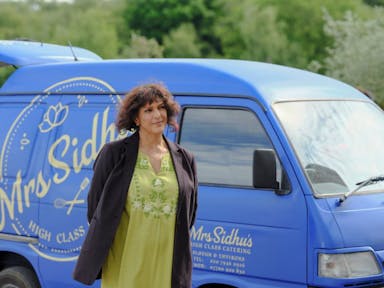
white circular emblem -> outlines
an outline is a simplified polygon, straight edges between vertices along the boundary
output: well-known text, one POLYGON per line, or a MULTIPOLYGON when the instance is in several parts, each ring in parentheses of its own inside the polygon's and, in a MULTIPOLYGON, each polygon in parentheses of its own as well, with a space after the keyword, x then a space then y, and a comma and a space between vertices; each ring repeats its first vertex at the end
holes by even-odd
POLYGON ((36 238, 35 242, 28 245, 41 256, 54 261, 74 261, 81 247, 87 228, 85 201, 92 174, 91 166, 103 144, 119 136, 113 125, 112 109, 118 104, 120 98, 109 84, 99 79, 88 77, 78 77, 65 80, 48 87, 42 94, 34 97, 18 115, 8 130, 0 151, 0 232, 36 238), (108 99, 107 105, 101 103, 96 109, 94 103, 89 107, 90 102, 88 98, 89 93, 107 95, 102 99, 108 99), (65 101, 66 93, 76 100, 76 113, 72 113, 71 106, 65 101), (77 91, 86 91, 87 95, 73 95, 77 91))

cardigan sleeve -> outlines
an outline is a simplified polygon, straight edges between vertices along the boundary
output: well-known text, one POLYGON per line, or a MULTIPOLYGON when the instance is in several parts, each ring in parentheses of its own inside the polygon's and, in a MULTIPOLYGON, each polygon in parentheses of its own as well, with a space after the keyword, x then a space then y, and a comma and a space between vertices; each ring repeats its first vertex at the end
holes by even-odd
POLYGON ((90 223, 98 204, 103 191, 104 186, 114 166, 113 157, 110 144, 105 144, 99 153, 94 163, 93 167, 94 173, 92 179, 90 188, 87 199, 88 205, 87 215, 88 223, 90 223))
POLYGON ((190 228, 193 226, 196 218, 196 214, 198 203, 198 187, 197 172, 196 163, 195 159, 193 155, 191 155, 191 167, 193 172, 194 182, 194 187, 191 204, 192 215, 191 219, 190 228))
POLYGON ((185 159, 188 164, 191 174, 192 172, 193 183, 192 192, 189 205, 189 228, 191 229, 194 224, 195 221, 198 204, 198 181, 196 163, 194 155, 189 151, 183 148, 179 145, 178 145, 185 159))

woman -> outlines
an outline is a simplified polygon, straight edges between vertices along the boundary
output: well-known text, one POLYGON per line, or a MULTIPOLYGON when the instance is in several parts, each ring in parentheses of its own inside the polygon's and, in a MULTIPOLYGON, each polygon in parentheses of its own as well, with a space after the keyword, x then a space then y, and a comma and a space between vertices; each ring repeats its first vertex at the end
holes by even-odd
POLYGON ((88 214, 89 230, 82 247, 74 273, 74 279, 89 285, 102 276, 102 288, 133 287, 191 287, 191 278, 192 264, 189 231, 194 222, 197 205, 197 184, 195 160, 190 153, 178 145, 168 141, 163 135, 166 124, 178 128, 175 118, 179 110, 179 107, 168 90, 160 84, 149 84, 136 87, 127 94, 121 104, 116 124, 119 131, 136 130, 131 136, 105 145, 101 150, 94 164, 94 174, 88 197, 88 214))

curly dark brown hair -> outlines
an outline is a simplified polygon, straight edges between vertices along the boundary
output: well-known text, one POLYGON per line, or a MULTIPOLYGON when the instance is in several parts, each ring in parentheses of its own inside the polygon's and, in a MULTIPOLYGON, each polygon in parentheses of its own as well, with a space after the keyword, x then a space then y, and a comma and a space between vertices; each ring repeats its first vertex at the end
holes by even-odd
POLYGON ((176 130, 179 128, 176 119, 176 117, 180 109, 179 104, 175 101, 173 96, 165 86, 159 83, 149 83, 151 84, 146 84, 135 87, 127 93, 121 102, 116 121, 116 126, 120 133, 124 133, 127 131, 137 130, 138 128, 135 123, 135 120, 138 114, 140 108, 144 106, 148 103, 152 103, 158 99, 163 100, 167 114, 167 118, 168 124, 176 130))

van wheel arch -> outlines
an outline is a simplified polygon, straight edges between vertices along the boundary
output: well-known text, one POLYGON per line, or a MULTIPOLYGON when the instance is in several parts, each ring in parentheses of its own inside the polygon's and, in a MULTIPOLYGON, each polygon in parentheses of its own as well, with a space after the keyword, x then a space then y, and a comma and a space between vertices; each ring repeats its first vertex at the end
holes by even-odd
POLYGON ((14 253, 8 252, 2 252, 0 255, 0 287, 21 288, 40 288, 41 286, 38 279, 33 267, 28 260, 20 255, 14 253))

